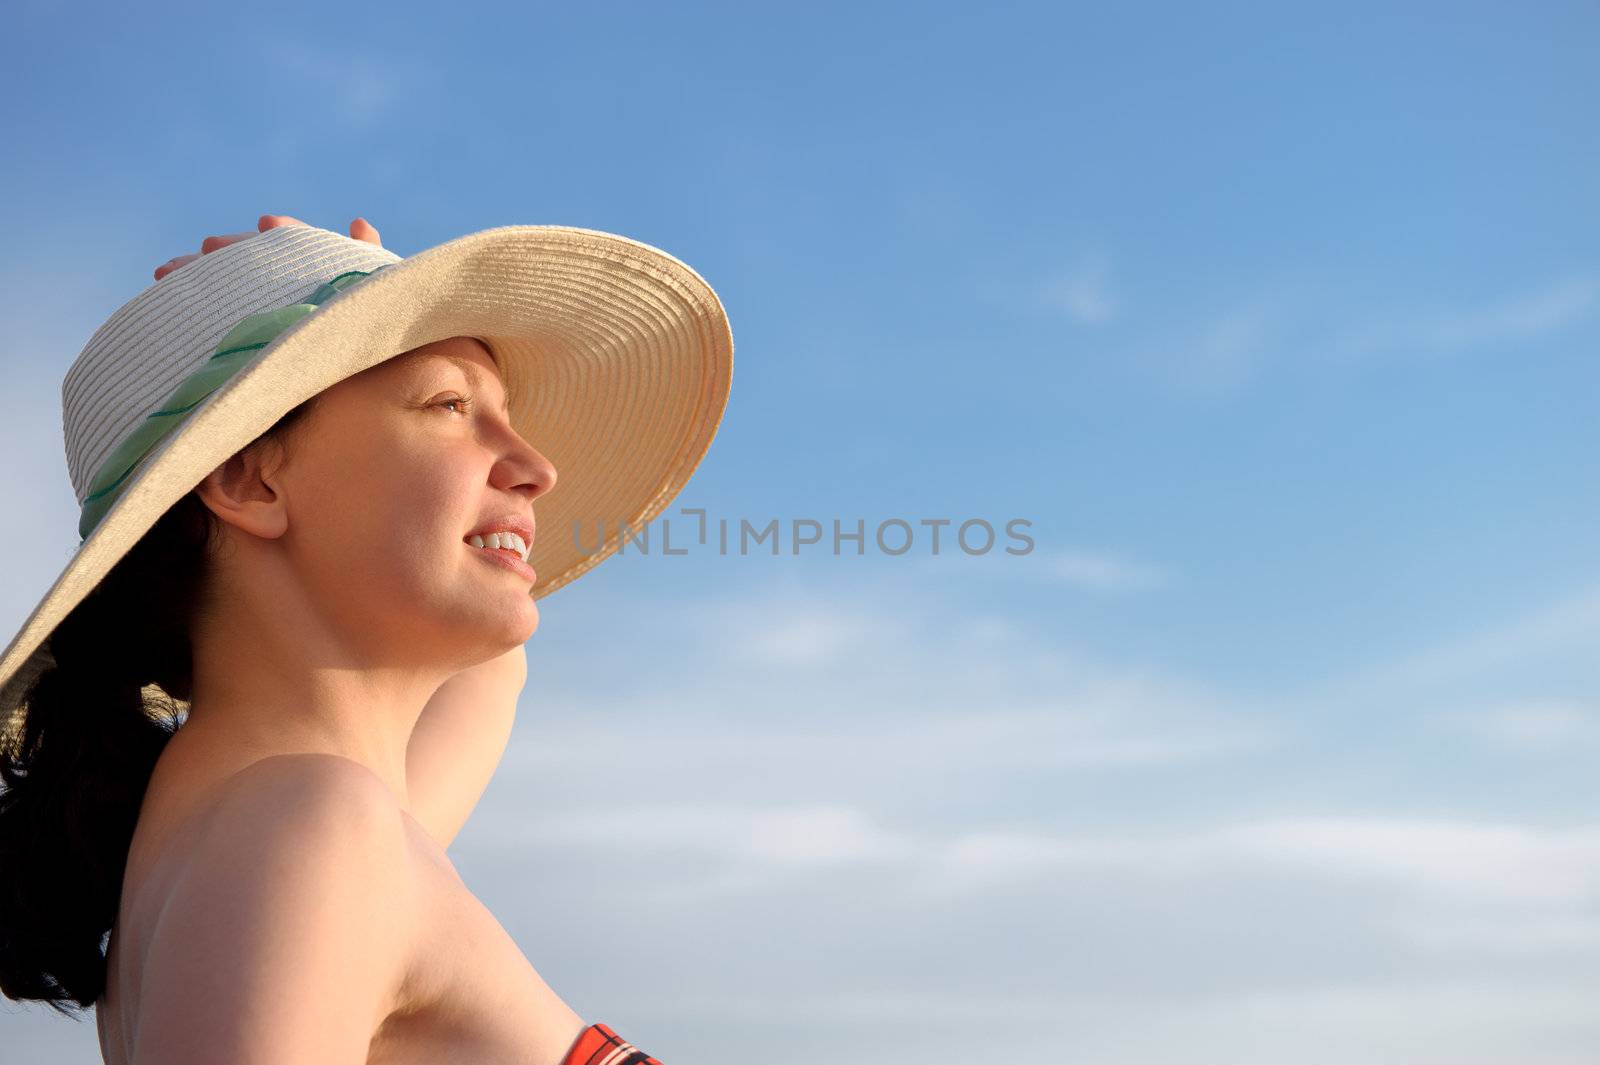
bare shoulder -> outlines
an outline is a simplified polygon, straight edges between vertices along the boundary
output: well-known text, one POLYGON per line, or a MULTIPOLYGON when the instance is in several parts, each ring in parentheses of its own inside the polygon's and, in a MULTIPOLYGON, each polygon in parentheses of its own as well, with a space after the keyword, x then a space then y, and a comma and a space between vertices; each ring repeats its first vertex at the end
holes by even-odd
POLYGON ((227 889, 240 886, 232 881, 260 877, 305 885, 307 890, 354 889, 365 882, 388 884, 381 901, 392 906, 406 901, 398 890, 406 881, 394 878, 409 865, 410 851, 403 812, 396 797, 376 774, 350 759, 332 755, 296 754, 264 757, 234 774, 209 796, 210 806, 177 877, 179 886, 185 881, 227 889))
POLYGON ((357 841, 379 846, 404 840, 403 814, 397 798, 374 772, 348 758, 324 754, 291 754, 263 758, 232 775, 211 797, 212 807, 204 833, 196 841, 197 852, 209 848, 227 849, 262 834, 292 839, 301 832, 313 832, 312 842, 328 843, 327 834, 351 833, 357 841))
POLYGON ((417 898, 411 846, 399 802, 379 777, 353 761, 329 755, 282 755, 259 760, 232 776, 211 795, 211 808, 178 868, 150 935, 144 962, 135 1061, 335 1062, 364 1060, 371 1035, 392 1008, 406 974, 417 913, 417 898))

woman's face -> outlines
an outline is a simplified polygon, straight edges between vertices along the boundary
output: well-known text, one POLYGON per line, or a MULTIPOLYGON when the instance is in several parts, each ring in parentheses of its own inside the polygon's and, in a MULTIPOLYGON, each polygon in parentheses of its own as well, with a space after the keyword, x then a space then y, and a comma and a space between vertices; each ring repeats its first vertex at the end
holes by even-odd
POLYGON ((488 351, 478 340, 454 336, 385 361, 326 390, 293 430, 288 460, 280 475, 285 493, 288 524, 280 542, 315 606, 340 635, 357 640, 373 661, 401 664, 425 659, 462 669, 528 640, 538 625, 538 607, 529 594, 533 581, 465 542, 468 535, 509 514, 534 522, 534 498, 553 487, 557 474, 550 462, 511 427, 500 372, 488 351))

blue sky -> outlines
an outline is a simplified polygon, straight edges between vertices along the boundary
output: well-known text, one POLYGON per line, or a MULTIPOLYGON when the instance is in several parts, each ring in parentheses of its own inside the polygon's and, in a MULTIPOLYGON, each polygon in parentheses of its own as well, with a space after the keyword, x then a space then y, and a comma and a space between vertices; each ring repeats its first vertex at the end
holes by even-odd
MULTIPOLYGON (((362 214, 401 255, 496 224, 551 223, 606 229, 659 245, 697 268, 726 302, 736 341, 734 390, 716 443, 677 504, 734 521, 1030 520, 1031 554, 885 553, 617 558, 546 601, 512 747, 451 857, 557 993, 670 1064, 794 1063, 963 1062, 1027 1055, 1096 1065, 1230 1062, 1578 1063, 1593 1056, 1600 977, 1600 567, 1596 558, 1600 281, 1594 8, 1579 4, 809 6, 767 11, 745 5, 112 7, 16 2, 0 18, 0 187, 9 206, 0 357, 14 387, 0 487, 16 504, 0 535, 12 567, 0 605, 14 632, 65 562, 77 516, 60 451, 59 378, 101 320, 148 284, 155 264, 277 212, 340 231, 362 214)), ((95 1061, 93 1031, 29 1009, 5 1017, 5 1039, 44 1060, 95 1061)))

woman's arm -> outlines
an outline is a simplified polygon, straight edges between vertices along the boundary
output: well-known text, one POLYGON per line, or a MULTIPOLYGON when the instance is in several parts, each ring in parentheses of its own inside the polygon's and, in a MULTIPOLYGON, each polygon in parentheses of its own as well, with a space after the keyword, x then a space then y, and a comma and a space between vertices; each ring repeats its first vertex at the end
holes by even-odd
POLYGON ((374 1032, 392 1011, 407 1007, 408 976, 419 966, 416 930, 422 912, 411 845, 394 796, 382 779, 352 761, 332 755, 307 754, 266 757, 236 774, 215 798, 208 824, 186 858, 151 930, 142 961, 141 998, 131 1056, 134 1065, 211 1065, 228 1062, 262 1065, 345 1065, 366 1060, 374 1032))
POLYGON ((526 648, 520 644, 507 653, 450 677, 429 700, 410 738, 406 756, 407 784, 411 814, 444 849, 449 845, 472 812, 504 753, 514 722, 517 699, 527 677, 526 648))

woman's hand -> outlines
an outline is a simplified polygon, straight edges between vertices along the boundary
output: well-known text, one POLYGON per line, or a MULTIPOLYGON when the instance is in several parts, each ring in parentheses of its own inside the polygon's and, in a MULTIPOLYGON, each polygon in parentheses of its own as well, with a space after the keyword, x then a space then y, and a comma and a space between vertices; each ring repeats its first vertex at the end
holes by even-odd
MULTIPOLYGON (((290 216, 278 215, 263 215, 259 217, 257 230, 218 236, 208 236, 201 244, 199 252, 173 258, 155 269, 154 278, 159 281, 167 275, 204 254, 238 241, 279 226, 308 224, 290 216)), ((379 231, 363 218, 358 217, 350 223, 350 237, 366 241, 382 247, 379 231)))

